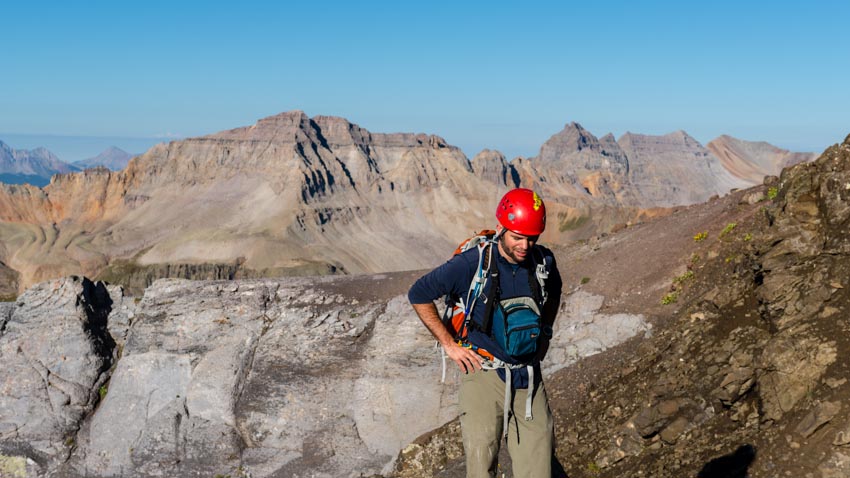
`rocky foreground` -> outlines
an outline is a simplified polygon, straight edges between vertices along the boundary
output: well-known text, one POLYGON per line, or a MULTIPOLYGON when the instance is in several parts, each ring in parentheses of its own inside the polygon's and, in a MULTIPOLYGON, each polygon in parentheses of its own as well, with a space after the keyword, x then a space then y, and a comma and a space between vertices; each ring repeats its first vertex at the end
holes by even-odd
MULTIPOLYGON (((452 367, 442 384, 440 357, 433 340, 413 313, 404 293, 417 274, 399 273, 374 276, 217 281, 159 280, 139 298, 125 297, 121 288, 70 276, 33 286, 14 303, 3 303, 0 313, 0 476, 127 477, 179 476, 328 477, 369 475, 390 471, 400 450, 418 436, 454 419, 458 374, 452 367)), ((582 292, 563 304, 559 338, 553 345, 547 367, 550 372, 650 329, 640 315, 598 313, 603 298, 582 292)))

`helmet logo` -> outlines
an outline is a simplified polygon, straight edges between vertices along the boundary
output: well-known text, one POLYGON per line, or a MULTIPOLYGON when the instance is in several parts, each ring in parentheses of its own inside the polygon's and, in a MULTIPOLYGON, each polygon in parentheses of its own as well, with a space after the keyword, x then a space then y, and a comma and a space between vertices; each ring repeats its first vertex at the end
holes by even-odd
POLYGON ((512 222, 514 221, 516 217, 514 213, 509 213, 508 216, 508 220, 512 222))
POLYGON ((534 191, 533 196, 533 208, 535 211, 539 210, 542 204, 542 200, 534 191))

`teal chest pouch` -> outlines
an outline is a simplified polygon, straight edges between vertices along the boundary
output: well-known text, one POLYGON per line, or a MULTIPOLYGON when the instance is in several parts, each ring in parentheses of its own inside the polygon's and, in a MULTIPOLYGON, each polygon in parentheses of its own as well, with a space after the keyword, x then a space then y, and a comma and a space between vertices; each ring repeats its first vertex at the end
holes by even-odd
POLYGON ((492 336, 507 354, 516 359, 520 359, 536 353, 542 326, 539 308, 533 299, 526 297, 501 300, 494 309, 492 320, 492 336))

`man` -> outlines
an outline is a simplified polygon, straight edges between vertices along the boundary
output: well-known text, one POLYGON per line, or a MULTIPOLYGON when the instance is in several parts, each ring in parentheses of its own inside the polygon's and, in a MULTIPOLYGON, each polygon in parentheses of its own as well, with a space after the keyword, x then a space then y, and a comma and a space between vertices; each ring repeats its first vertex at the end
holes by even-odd
POLYGON ((540 371, 540 361, 545 354, 560 301, 561 280, 551 251, 535 243, 545 228, 545 206, 539 196, 529 189, 514 189, 505 194, 497 206, 496 244, 467 250, 420 278, 409 291, 409 299, 418 316, 443 347, 445 353, 463 372, 459 396, 460 415, 468 478, 494 477, 502 435, 506 435, 515 477, 551 478, 551 461, 553 450, 553 421, 540 371), (469 311, 468 334, 459 341, 440 319, 434 301, 445 295, 464 298, 465 308, 469 311), (476 277, 485 281, 478 295, 471 285, 476 277))

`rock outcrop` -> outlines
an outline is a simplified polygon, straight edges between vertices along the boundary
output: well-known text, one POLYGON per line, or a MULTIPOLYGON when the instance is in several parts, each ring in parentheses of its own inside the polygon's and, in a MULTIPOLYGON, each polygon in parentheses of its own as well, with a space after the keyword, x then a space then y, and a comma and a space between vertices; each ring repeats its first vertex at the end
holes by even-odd
POLYGON ((97 390, 106 381, 113 358, 114 343, 107 329, 107 317, 111 310, 111 302, 104 286, 84 279, 69 278, 53 280, 23 294, 16 303, 6 303, 0 310, 0 354, 3 358, 3 369, 0 373, 0 452, 23 454, 43 467, 62 462, 71 452, 80 423, 92 412, 98 400, 97 390))
POLYGON ((472 160, 472 166, 475 173, 480 178, 493 183, 501 187, 512 188, 518 187, 520 183, 517 173, 513 166, 508 162, 502 153, 485 149, 478 153, 472 160))
MULTIPOLYGON (((7 366, 0 370, 0 383, 7 384, 0 401, 0 455, 18 465, 33 462, 22 476, 50 473, 73 477, 164 476, 305 476, 330 477, 387 472, 401 450, 418 436, 454 419, 458 372, 450 362, 446 383, 440 383, 440 356, 429 333, 416 317, 403 294, 417 273, 370 276, 217 281, 157 280, 140 300, 125 296, 120 288, 78 279, 63 279, 36 285, 14 303, 0 304, 0 343, 7 366)), ((609 316, 600 312, 601 298, 579 293, 565 302, 547 360, 546 373, 650 330, 640 315, 609 316)))
MULTIPOLYGON (((600 352, 556 373, 546 384, 556 419, 557 461, 567 477, 680 476, 716 477, 847 476, 850 415, 846 405, 850 392, 845 372, 850 366, 850 326, 845 313, 850 305, 847 289, 850 211, 850 135, 842 144, 829 148, 818 160, 784 169, 780 178, 768 178, 765 184, 599 240, 585 260, 576 252, 569 254, 580 269, 586 261, 603 262, 593 275, 581 280, 609 289, 608 312, 636 307, 646 311, 654 326, 652 336, 600 352), (663 289, 656 289, 643 268, 653 268, 663 253, 681 265, 663 289), (617 277, 644 264, 630 281, 638 290, 624 288, 617 277), (715 212, 700 224, 693 219, 708 210, 715 212), (649 249, 641 236, 661 245, 649 249), (636 258, 633 252, 643 249, 647 258, 636 258), (654 304, 640 300, 648 295, 654 304)), ((403 452, 394 476, 463 477, 457 429, 447 425, 420 438, 403 452)))

